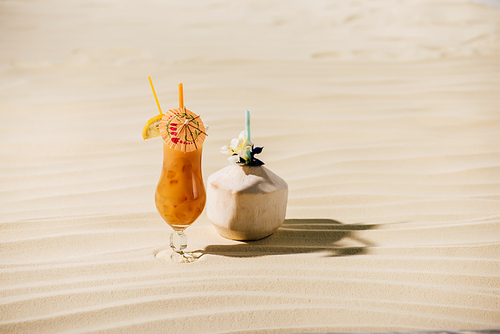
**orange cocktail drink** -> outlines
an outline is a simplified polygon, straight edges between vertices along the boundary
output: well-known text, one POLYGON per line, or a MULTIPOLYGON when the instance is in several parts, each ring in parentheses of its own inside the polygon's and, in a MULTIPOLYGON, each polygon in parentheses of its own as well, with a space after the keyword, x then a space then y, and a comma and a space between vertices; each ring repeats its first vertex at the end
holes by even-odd
POLYGON ((206 200, 206 194, 202 174, 201 162, 202 152, 202 145, 196 150, 187 153, 169 147, 164 141, 163 146, 163 163, 160 177, 155 194, 155 201, 156 207, 162 218, 176 231, 182 231, 193 223, 203 211, 206 200))
MULTIPOLYGON (((202 174, 201 164, 203 143, 207 134, 205 126, 200 116, 185 108, 183 100, 183 85, 179 82, 179 109, 171 109, 163 115, 150 77, 148 78, 159 110, 159 114, 149 119, 143 129, 143 136, 144 140, 160 136, 163 140, 163 162, 160 177, 155 193, 155 202, 157 210, 165 222, 174 229, 170 236, 170 245, 174 252, 171 256, 173 261, 185 263, 192 262, 198 259, 201 253, 197 252, 186 252, 187 244, 187 237, 184 230, 192 224, 200 215, 204 209, 206 201, 206 194, 202 174), (176 242, 174 235, 178 236, 176 242)), ((163 258, 165 252, 159 252, 156 257, 163 258)))

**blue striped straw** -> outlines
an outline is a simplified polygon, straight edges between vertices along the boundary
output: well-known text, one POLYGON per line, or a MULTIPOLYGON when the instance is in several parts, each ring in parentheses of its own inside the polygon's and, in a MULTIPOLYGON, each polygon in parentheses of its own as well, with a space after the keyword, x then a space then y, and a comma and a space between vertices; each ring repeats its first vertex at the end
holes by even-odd
MULTIPOLYGON (((245 129, 247 133, 247 139, 250 143, 251 142, 250 137, 251 139, 250 128, 250 112, 249 110, 245 110, 245 129)), ((251 160, 251 152, 247 152, 248 159, 251 160)))

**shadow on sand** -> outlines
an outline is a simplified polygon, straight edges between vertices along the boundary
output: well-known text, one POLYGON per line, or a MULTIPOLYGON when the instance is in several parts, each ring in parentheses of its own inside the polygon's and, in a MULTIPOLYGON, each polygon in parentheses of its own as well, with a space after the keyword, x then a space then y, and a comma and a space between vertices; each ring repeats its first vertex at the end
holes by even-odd
POLYGON ((367 247, 374 246, 371 243, 356 236, 356 231, 366 230, 375 228, 377 225, 369 224, 355 224, 349 225, 330 219, 287 219, 281 227, 270 236, 260 240, 255 241, 243 242, 233 245, 210 245, 200 252, 204 255, 208 254, 232 257, 253 257, 275 255, 310 253, 317 252, 329 257, 357 255, 365 253, 367 247))

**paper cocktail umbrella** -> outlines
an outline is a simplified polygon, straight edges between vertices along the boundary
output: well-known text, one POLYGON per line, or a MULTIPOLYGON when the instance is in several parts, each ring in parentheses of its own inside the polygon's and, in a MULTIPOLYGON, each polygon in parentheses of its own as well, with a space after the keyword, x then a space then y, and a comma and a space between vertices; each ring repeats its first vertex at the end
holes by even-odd
POLYGON ((161 121, 159 127, 160 134, 166 144, 173 149, 185 152, 191 152, 197 150, 202 146, 206 136, 206 132, 204 124, 199 116, 184 107, 183 102, 183 94, 182 85, 180 82, 179 87, 179 108, 170 110, 166 112, 161 121))

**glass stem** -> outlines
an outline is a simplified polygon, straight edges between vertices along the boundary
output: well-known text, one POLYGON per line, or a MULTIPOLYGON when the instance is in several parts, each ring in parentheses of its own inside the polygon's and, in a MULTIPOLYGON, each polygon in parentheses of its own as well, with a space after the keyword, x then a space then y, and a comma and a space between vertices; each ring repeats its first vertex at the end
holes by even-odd
POLYGON ((170 236, 170 245, 173 250, 177 253, 180 254, 184 254, 183 250, 187 248, 187 236, 182 230, 180 231, 176 231, 171 233, 170 236), (179 247, 176 246, 174 240, 174 236, 176 233, 179 237, 179 247))

